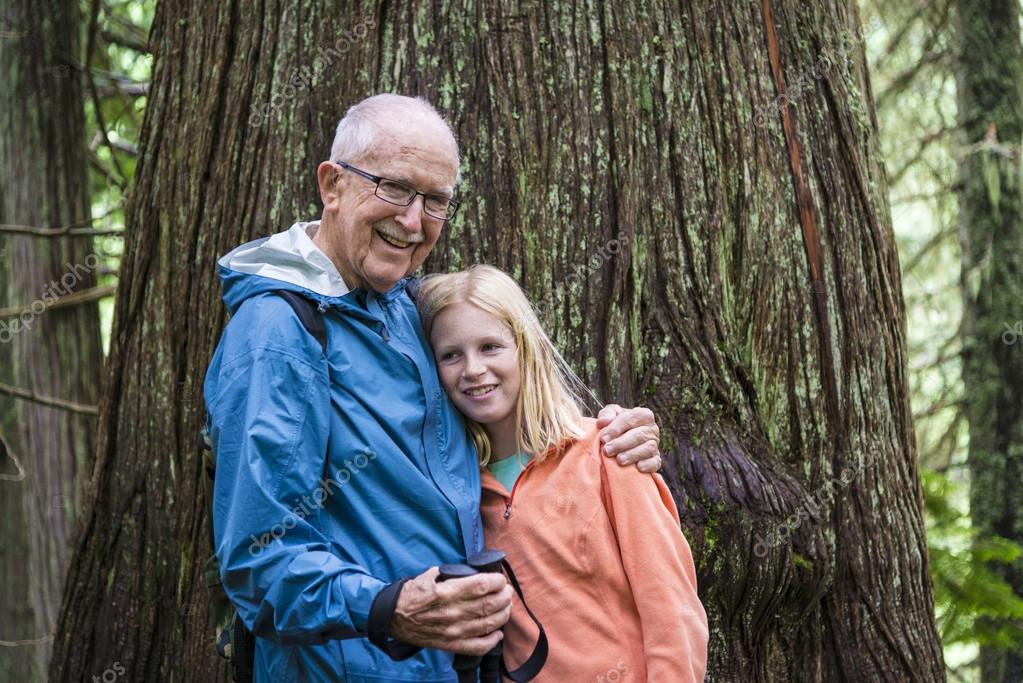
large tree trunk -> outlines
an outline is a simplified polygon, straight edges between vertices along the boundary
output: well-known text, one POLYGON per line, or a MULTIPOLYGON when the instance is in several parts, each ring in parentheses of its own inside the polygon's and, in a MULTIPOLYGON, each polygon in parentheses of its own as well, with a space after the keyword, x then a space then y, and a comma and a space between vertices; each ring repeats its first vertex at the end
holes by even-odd
POLYGON ((74 403, 95 405, 98 399, 102 357, 96 301, 42 310, 60 296, 90 289, 95 283, 96 256, 89 236, 42 237, 8 231, 11 224, 48 228, 88 223, 89 207, 84 116, 78 60, 79 4, 69 0, 5 0, 0 3, 3 36, 0 40, 0 88, 4 102, 0 112, 0 221, 6 228, 0 235, 0 309, 31 307, 18 316, 0 315, 0 384, 0 432, 8 450, 0 455, 4 476, 0 482, 2 504, 0 562, 4 598, 0 607, 1 639, 24 642, 15 647, 0 647, 0 681, 42 681, 48 663, 66 570, 73 546, 75 515, 93 456, 95 417, 11 396, 10 387, 74 403))
POLYGON ((840 0, 706 3, 543 3, 524 10, 515 3, 306 3, 301 10, 194 1, 160 5, 152 39, 156 62, 128 228, 101 424, 96 504, 79 542, 65 600, 53 672, 57 680, 76 680, 120 660, 133 680, 213 680, 224 675, 213 654, 200 562, 208 552, 199 495, 201 472, 193 443, 202 416, 198 388, 224 320, 214 260, 236 244, 318 215, 315 166, 327 157, 334 125, 347 106, 375 91, 427 95, 450 118, 462 145, 465 207, 440 244, 430 267, 441 270, 484 260, 513 271, 535 299, 571 360, 605 399, 652 406, 662 420, 670 479, 700 568, 700 589, 711 619, 710 680, 943 681, 943 662, 934 624, 913 432, 907 396, 903 301, 856 10, 840 0))
MULTIPOLYGON (((1020 181, 1020 144, 1023 133, 1023 108, 1019 80, 1023 67, 1018 0, 959 0, 955 5, 958 15, 957 84, 964 153, 960 163, 959 230, 962 257, 964 406, 969 423, 970 510, 979 543, 987 543, 996 536, 1023 544, 1023 306, 1023 186, 1020 181)), ((980 658, 981 679, 987 683, 1009 683, 1023 680, 1023 652, 983 646, 980 658)), ((1023 556, 1011 563, 992 566, 1019 595, 1023 595, 1023 556)), ((1009 624, 1017 639, 1023 628, 1009 624)))

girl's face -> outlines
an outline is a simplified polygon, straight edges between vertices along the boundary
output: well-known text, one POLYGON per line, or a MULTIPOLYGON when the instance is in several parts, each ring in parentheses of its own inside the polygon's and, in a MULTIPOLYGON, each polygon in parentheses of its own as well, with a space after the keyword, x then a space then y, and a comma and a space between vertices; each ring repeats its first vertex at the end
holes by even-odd
POLYGON ((467 417, 485 426, 503 423, 514 423, 516 402, 520 388, 520 371, 517 352, 512 331, 500 321, 471 303, 462 302, 448 306, 434 318, 431 334, 431 340, 442 385, 457 408, 467 417))

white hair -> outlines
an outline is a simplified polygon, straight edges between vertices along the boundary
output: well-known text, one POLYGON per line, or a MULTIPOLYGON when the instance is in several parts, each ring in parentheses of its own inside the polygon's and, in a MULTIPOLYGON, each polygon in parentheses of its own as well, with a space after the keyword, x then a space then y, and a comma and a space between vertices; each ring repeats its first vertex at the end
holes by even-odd
MULTIPOLYGON (((365 156, 377 144, 379 136, 386 131, 385 124, 393 122, 404 128, 418 125, 430 132, 449 139, 453 152, 457 169, 460 165, 458 146, 452 128, 427 99, 420 97, 408 97, 395 94, 385 93, 369 97, 351 106, 338 124, 331 149, 330 160, 356 162, 365 156)), ((456 176, 455 185, 460 181, 460 169, 456 176)))

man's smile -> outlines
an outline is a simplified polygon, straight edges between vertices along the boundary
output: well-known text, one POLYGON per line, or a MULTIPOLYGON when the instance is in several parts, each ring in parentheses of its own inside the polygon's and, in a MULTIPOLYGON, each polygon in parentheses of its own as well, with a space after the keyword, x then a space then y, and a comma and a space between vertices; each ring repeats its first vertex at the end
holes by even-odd
POLYGON ((418 242, 402 239, 392 234, 383 231, 375 227, 374 232, 384 241, 394 247, 401 249, 405 249, 418 242))

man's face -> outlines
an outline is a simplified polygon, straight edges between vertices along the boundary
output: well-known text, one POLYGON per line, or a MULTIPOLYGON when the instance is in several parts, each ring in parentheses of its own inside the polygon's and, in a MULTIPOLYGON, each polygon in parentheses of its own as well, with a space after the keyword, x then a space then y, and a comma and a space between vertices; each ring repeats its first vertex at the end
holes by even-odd
MULTIPOLYGON (((376 196, 374 182, 326 161, 319 169, 321 196, 324 201, 324 214, 315 241, 333 261, 348 285, 386 292, 403 277, 413 272, 424 262, 440 236, 445 221, 427 215, 423 210, 423 197, 419 194, 409 206, 403 207, 389 203, 376 196)), ((401 182, 421 192, 452 197, 457 170, 457 161, 449 140, 430 139, 431 131, 412 129, 382 135, 371 153, 358 160, 343 160, 368 173, 401 182)))

